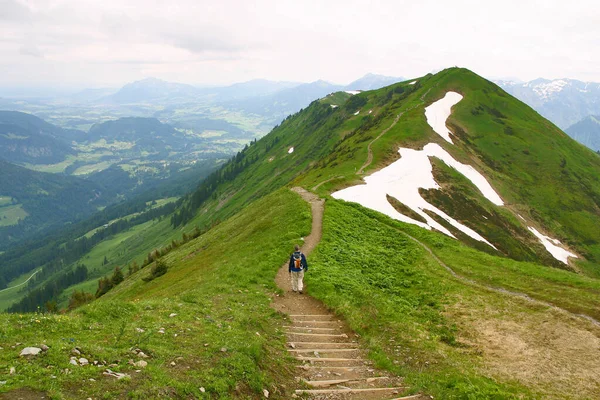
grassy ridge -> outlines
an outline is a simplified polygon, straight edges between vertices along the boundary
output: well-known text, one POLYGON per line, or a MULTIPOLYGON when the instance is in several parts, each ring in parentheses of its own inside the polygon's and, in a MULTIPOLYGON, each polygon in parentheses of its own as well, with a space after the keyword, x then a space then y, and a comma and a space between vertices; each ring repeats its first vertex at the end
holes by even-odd
POLYGON ((295 194, 283 189, 266 197, 199 238, 180 247, 164 258, 169 266, 168 273, 147 284, 141 280, 149 271, 144 269, 127 279, 103 298, 68 315, 14 315, 0 314, 0 345, 6 349, 0 353, 1 368, 16 367, 17 374, 0 387, 0 393, 19 387, 29 387, 45 391, 57 398, 75 399, 91 397, 140 399, 173 397, 186 398, 261 398, 263 388, 286 399, 284 384, 293 378, 285 351, 283 331, 278 329, 280 318, 269 306, 276 271, 287 256, 292 245, 310 231, 310 213, 308 205, 295 194), (110 369, 130 374, 131 378, 119 381, 101 377, 105 367, 74 367, 69 364, 70 351, 75 346, 81 347, 84 358, 117 364, 110 369), (20 348, 10 349, 17 340, 25 345, 39 345, 43 339, 51 347, 48 352, 29 361, 17 357, 20 348), (141 349, 150 356, 147 367, 137 374, 136 367, 128 364, 129 359, 138 360, 130 351, 133 346, 141 349), (66 367, 72 372, 63 374, 66 367), (164 327, 164 335, 157 331, 164 327))
POLYGON ((552 309, 515 301, 507 308, 510 297, 457 280, 419 245, 400 232, 405 231, 431 248, 440 259, 458 273, 486 286, 501 287, 526 293, 535 298, 547 301, 576 313, 582 312, 598 318, 596 303, 600 292, 600 281, 568 272, 486 254, 443 235, 398 222, 357 205, 329 199, 326 204, 322 241, 311 258, 311 271, 306 278, 310 293, 323 301, 336 312, 344 316, 369 345, 372 357, 380 366, 406 377, 408 385, 443 399, 473 398, 482 399, 537 397, 565 398, 578 382, 573 380, 567 385, 525 386, 512 379, 501 379, 483 366, 490 359, 480 357, 480 351, 461 337, 457 325, 464 325, 463 318, 451 312, 459 304, 469 316, 478 315, 481 321, 493 310, 499 315, 494 318, 520 321, 541 318, 547 321, 557 317, 538 317, 552 309))
POLYGON ((468 71, 461 69, 451 69, 439 75, 436 89, 432 91, 431 96, 442 97, 445 90, 456 90, 466 95, 455 107, 448 123, 457 127, 461 139, 458 145, 464 154, 471 154, 471 159, 480 160, 479 167, 483 169, 506 202, 520 205, 525 215, 556 235, 558 239, 578 249, 587 259, 596 263, 600 262, 600 232, 595 228, 600 222, 599 206, 600 202, 600 156, 572 139, 529 107, 493 84, 468 71))
POLYGON ((448 277, 444 270, 431 259, 421 247, 378 221, 363 213, 361 208, 333 200, 328 200, 325 211, 323 240, 311 258, 311 269, 306 278, 310 293, 344 316, 350 324, 369 344, 371 355, 380 366, 405 376, 409 386, 424 390, 438 398, 518 398, 518 393, 528 393, 523 387, 498 383, 477 373, 469 364, 472 360, 456 351, 455 327, 444 315, 445 305, 454 302, 459 289, 448 277))

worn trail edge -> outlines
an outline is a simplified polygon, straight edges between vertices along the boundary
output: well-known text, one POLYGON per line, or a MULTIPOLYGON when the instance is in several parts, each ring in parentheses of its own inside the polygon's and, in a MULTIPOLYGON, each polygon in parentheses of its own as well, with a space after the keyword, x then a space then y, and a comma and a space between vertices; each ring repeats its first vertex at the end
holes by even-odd
POLYGON ((551 308, 574 318, 582 318, 600 327, 600 321, 590 316, 579 313, 575 313, 545 301, 533 298, 527 294, 509 290, 504 288, 491 286, 486 285, 458 274, 451 268, 435 255, 433 251, 426 245, 414 237, 403 231, 396 228, 393 228, 398 232, 416 243, 429 253, 432 258, 441 266, 445 269, 456 279, 464 283, 477 288, 506 295, 523 299, 531 303, 551 308))
MULTIPOLYGON (((384 130, 375 138, 368 144, 367 148, 368 152, 367 159, 361 167, 356 173, 358 175, 362 175, 367 167, 371 165, 373 158, 372 145, 396 125, 402 116, 404 114, 424 104, 424 97, 430 92, 431 88, 430 87, 420 98, 420 103, 415 105, 404 111, 399 113, 395 118, 393 122, 389 127, 384 130)), ((321 185, 319 184, 317 187, 321 185)))
MULTIPOLYGON (((419 395, 399 397, 407 389, 402 383, 402 379, 391 375, 387 372, 377 370, 365 356, 366 351, 362 348, 357 336, 344 321, 328 310, 321 302, 306 294, 293 293, 290 288, 288 265, 287 261, 280 269, 276 277, 276 283, 283 291, 283 295, 275 295, 272 304, 273 308, 287 315, 285 326, 288 350, 298 361, 298 386, 294 391, 294 396, 299 396, 303 398, 337 400, 363 399, 367 400, 392 399, 426 399, 419 395)), ((324 200, 302 188, 293 188, 302 198, 311 204, 312 214, 312 233, 303 240, 302 249, 307 258, 321 240, 324 208, 324 200)))

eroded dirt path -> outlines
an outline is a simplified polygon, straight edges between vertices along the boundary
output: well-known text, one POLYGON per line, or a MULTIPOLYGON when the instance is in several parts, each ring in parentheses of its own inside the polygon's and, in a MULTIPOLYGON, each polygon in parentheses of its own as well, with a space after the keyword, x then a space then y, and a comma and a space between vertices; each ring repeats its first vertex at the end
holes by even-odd
POLYGON ((373 159, 372 144, 378 140, 396 125, 402 116, 404 114, 424 104, 424 97, 430 92, 431 88, 430 88, 420 97, 421 103, 415 105, 404 111, 399 113, 395 118, 393 122, 389 127, 384 130, 375 138, 367 145, 368 153, 367 160, 356 173, 357 175, 361 175, 364 173, 364 169, 368 167, 372 163, 373 159))
MULTIPOLYGON (((374 368, 368 359, 355 334, 344 321, 331 312, 319 301, 306 294, 311 288, 305 288, 305 294, 298 294, 291 291, 288 268, 287 262, 280 268, 275 281, 284 293, 274 297, 272 305, 275 309, 287 315, 288 320, 285 327, 288 340, 288 350, 299 362, 298 375, 301 379, 294 393, 302 398, 339 400, 362 399, 368 400, 391 399, 426 399, 419 395, 398 397, 405 389, 400 378, 374 368)), ((305 238, 301 249, 307 257, 310 266, 310 254, 321 240, 324 205, 324 201, 314 194, 300 188, 293 188, 302 198, 311 204, 313 220, 311 234, 305 238)))

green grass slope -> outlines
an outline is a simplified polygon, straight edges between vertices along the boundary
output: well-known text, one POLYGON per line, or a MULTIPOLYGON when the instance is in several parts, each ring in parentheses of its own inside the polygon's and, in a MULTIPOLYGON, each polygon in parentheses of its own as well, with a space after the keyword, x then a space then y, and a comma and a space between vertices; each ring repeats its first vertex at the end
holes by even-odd
POLYGON ((443 399, 572 398, 595 398, 600 392, 598 378, 581 384, 589 369, 598 367, 594 355, 586 356, 587 350, 593 353, 600 333, 595 325, 544 305, 490 289, 504 286, 539 299, 549 301, 574 313, 586 313, 596 318, 600 316, 595 305, 600 294, 600 281, 559 270, 485 254, 444 235, 401 223, 357 205, 329 199, 326 204, 322 240, 311 258, 311 269, 306 279, 309 292, 348 320, 371 350, 371 356, 379 366, 404 376, 409 386, 443 399), (496 324, 509 327, 501 338, 492 340, 482 328, 483 324, 496 324), (437 260, 407 235, 418 239, 437 256, 437 260), (462 279, 448 272, 438 260, 451 267, 462 279), (576 346, 569 338, 580 334, 584 337, 576 346), (539 331, 536 327, 542 320, 545 330, 539 331))
POLYGON ((6 384, 0 385, 0 393, 24 387, 46 392, 54 398, 77 399, 82 398, 219 398, 264 398, 263 389, 269 390, 274 398, 289 398, 294 367, 289 363, 284 344, 283 319, 269 307, 270 297, 275 290, 274 279, 277 269, 286 258, 292 245, 310 232, 310 211, 308 205, 295 194, 282 189, 264 198, 196 240, 179 247, 164 258, 169 267, 166 274, 150 282, 143 281, 150 271, 148 267, 131 276, 100 300, 67 315, 17 314, 0 314, 0 344, 4 349, 0 354, 0 365, 4 368, 14 367, 17 373, 6 377, 6 384), (30 360, 17 357, 21 347, 39 345, 44 341, 50 348, 47 352, 30 360), (70 365, 71 350, 75 347, 81 349, 82 357, 107 365, 82 367, 70 365), (140 360, 131 350, 137 348, 149 355, 147 368, 136 367, 128 362, 140 360), (129 378, 118 380, 101 375, 106 368, 128 374, 129 378), (11 347, 17 341, 23 345, 11 347))
POLYGON ((322 196, 360 181, 356 173, 367 160, 366 144, 370 144, 374 161, 364 170, 367 175, 397 159, 399 146, 420 149, 426 143, 436 142, 459 161, 472 166, 483 174, 505 201, 507 207, 498 207, 485 200, 476 188, 455 171, 434 159, 436 177, 444 188, 424 195, 433 203, 454 218, 482 234, 498 248, 501 254, 515 259, 541 262, 556 267, 567 267, 551 257, 526 227, 533 226, 564 243, 582 256, 573 267, 591 275, 598 274, 600 258, 600 231, 594 228, 600 223, 600 157, 573 140, 526 105, 507 94, 497 86, 465 69, 452 68, 439 73, 419 78, 414 86, 401 83, 380 90, 353 96, 351 101, 361 103, 360 111, 373 110, 372 114, 350 117, 362 120, 357 128, 349 132, 338 132, 342 138, 334 147, 333 151, 302 176, 300 183, 308 188, 317 187, 322 196), (448 123, 454 134, 454 145, 447 143, 430 128, 425 119, 424 108, 445 95, 449 91, 460 92, 464 97, 454 108, 448 123), (520 221, 516 216, 517 212, 527 221, 520 221))

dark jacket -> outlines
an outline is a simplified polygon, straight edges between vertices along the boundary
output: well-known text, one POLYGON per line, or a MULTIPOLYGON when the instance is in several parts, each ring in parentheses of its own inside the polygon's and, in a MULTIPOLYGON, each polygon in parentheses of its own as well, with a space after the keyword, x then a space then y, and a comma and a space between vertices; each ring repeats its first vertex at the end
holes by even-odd
POLYGON ((299 251, 293 253, 290 257, 289 266, 289 272, 298 272, 302 270, 308 270, 308 266, 305 255, 299 251), (301 265, 302 267, 301 269, 295 268, 295 264, 294 259, 298 257, 300 257, 301 261, 301 265))

